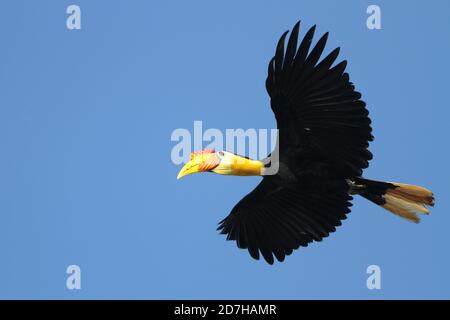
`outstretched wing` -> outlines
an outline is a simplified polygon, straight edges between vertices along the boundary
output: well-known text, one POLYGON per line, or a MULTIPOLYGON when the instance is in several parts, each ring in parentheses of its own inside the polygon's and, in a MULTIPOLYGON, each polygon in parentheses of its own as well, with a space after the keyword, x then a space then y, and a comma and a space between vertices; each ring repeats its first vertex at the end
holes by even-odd
POLYGON ((300 190, 288 188, 278 184, 273 177, 265 177, 256 188, 236 204, 229 215, 219 223, 218 229, 223 234, 227 234, 227 240, 236 240, 238 248, 247 248, 252 258, 259 259, 260 253, 270 265, 274 262, 274 255, 280 263, 285 257, 301 246, 306 246, 314 240, 319 242, 330 233, 335 231, 335 227, 341 225, 341 220, 346 218, 346 214, 350 212, 351 199, 345 187, 338 188, 333 191, 324 193, 312 190, 300 190))
POLYGON ((338 175, 342 177, 360 176, 363 169, 367 167, 372 155, 368 150, 368 142, 373 140, 368 112, 359 92, 355 91, 355 87, 349 80, 349 75, 345 73, 346 61, 333 65, 339 53, 339 48, 334 49, 331 53, 319 62, 327 40, 328 33, 324 34, 310 52, 310 48, 315 30, 315 25, 308 31, 297 48, 297 44, 300 22, 298 22, 292 31, 285 51, 285 41, 287 30, 281 37, 277 46, 275 56, 270 60, 266 87, 271 99, 271 106, 276 118, 279 131, 279 147, 280 156, 289 157, 288 150, 296 150, 300 149, 310 157, 335 164, 339 169, 338 175))

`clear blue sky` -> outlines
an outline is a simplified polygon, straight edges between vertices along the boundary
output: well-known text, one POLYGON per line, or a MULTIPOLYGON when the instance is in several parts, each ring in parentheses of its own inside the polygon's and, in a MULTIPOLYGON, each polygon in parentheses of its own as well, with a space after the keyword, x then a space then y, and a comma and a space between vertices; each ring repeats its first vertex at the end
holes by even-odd
POLYGON ((372 298, 450 298, 450 264, 449 127, 450 22, 448 1, 280 1, 11 1, 2 1, 0 13, 0 298, 372 298), (227 215, 235 203, 258 183, 259 178, 222 177, 210 174, 190 176, 178 182, 175 178, 180 168, 171 163, 171 132, 177 128, 192 128, 194 120, 202 120, 206 128, 273 128, 275 124, 264 85, 268 63, 280 34, 301 18, 304 27, 318 24, 318 35, 330 30, 329 50, 341 45, 341 58, 349 60, 348 71, 371 111, 375 140, 371 147, 374 157, 366 177, 424 185, 435 192, 438 206, 418 225, 408 223, 361 199, 355 199, 352 213, 339 229, 323 242, 298 250, 283 263, 272 266, 257 261, 215 232, 217 222, 227 215), (66 266, 78 264, 82 271, 82 290, 66 290, 66 266), (66 29, 66 7, 74 3, 82 8, 82 30, 66 29), (375 263, 382 269, 382 290, 366 289, 366 268, 375 263), (382 11, 382 30, 366 29, 367 5, 379 4, 382 11))

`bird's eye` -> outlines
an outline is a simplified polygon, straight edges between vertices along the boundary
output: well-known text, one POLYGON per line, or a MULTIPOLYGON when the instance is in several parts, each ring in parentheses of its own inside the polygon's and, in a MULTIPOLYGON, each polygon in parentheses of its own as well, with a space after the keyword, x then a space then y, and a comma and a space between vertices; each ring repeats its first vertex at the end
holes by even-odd
POLYGON ((218 152, 220 153, 218 153, 220 157, 223 157, 224 156, 224 152, 220 151, 218 152))

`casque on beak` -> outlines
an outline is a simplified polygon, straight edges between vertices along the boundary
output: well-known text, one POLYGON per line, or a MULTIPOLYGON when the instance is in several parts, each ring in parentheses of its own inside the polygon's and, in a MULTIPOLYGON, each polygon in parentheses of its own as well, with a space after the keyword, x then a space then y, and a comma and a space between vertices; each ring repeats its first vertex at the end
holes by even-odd
POLYGON ((220 164, 220 159, 217 155, 213 149, 208 149, 204 150, 191 153, 191 158, 189 162, 185 164, 178 174, 177 179, 179 179, 187 175, 195 173, 202 172, 210 171, 216 167, 220 164))

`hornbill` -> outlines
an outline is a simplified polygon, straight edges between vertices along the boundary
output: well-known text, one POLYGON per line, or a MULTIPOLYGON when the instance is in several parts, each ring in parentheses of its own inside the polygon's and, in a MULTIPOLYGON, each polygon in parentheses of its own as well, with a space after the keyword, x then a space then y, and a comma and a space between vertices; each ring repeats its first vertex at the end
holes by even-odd
POLYGON ((259 259, 260 253, 269 264, 273 264, 275 258, 281 262, 295 250, 314 241, 320 241, 334 231, 350 211, 352 195, 359 195, 399 216, 415 223, 419 222, 418 214, 429 214, 428 206, 434 206, 434 194, 426 188, 407 184, 370 180, 362 177, 363 169, 367 168, 372 155, 368 148, 369 142, 373 140, 371 122, 365 105, 345 70, 347 64, 345 60, 335 64, 340 48, 336 48, 320 61, 329 33, 324 34, 310 50, 316 26, 311 27, 298 46, 300 21, 293 28, 286 46, 287 31, 280 37, 274 56, 269 62, 266 88, 269 95, 271 108, 275 116, 278 129, 278 140, 273 152, 264 161, 254 160, 225 151, 205 150, 193 152, 190 161, 181 169, 178 178, 197 172, 212 172, 224 175, 263 176, 258 186, 236 204, 229 215, 219 223, 218 230, 227 235, 227 240, 236 240, 238 248, 246 248, 254 259, 259 259), (279 168, 275 172, 269 168, 279 168))

